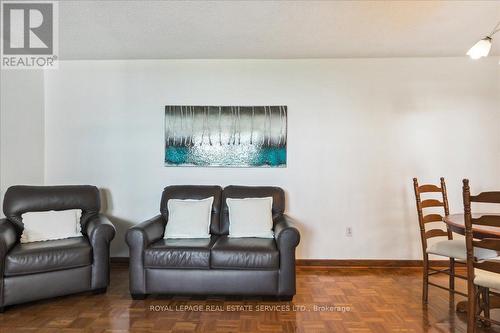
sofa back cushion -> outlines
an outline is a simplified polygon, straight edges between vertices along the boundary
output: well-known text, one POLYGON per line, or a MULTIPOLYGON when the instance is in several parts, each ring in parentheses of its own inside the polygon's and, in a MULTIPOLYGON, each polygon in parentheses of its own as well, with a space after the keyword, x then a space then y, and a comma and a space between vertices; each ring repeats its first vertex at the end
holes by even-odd
POLYGON ((283 214, 285 209, 285 195, 283 189, 278 187, 264 186, 258 186, 254 187, 250 186, 227 186, 222 193, 222 207, 220 227, 220 235, 229 235, 229 212, 226 200, 228 198, 236 198, 240 199, 247 198, 257 198, 272 197, 272 213, 273 219, 283 214))
POLYGON ((169 213, 168 208, 168 201, 171 199, 179 199, 183 200, 190 199, 194 199, 199 200, 213 197, 210 231, 211 234, 219 234, 219 226, 221 202, 222 189, 220 186, 186 185, 174 185, 165 187, 162 196, 160 207, 160 211, 164 219, 168 222, 169 213))
POLYGON ((25 186, 19 185, 10 187, 6 192, 4 198, 3 208, 5 216, 13 223, 14 223, 20 235, 24 227, 22 220, 22 214, 30 212, 57 211, 76 209, 82 210, 81 222, 83 227, 90 217, 99 213, 100 207, 100 196, 97 187, 88 185, 43 186, 25 186))

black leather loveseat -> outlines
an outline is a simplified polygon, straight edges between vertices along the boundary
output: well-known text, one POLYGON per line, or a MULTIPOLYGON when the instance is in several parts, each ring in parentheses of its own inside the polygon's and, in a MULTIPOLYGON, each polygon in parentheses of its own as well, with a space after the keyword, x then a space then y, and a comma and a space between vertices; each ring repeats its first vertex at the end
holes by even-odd
POLYGON ((5 193, 3 208, 6 219, 0 219, 0 312, 9 305, 85 291, 105 292, 109 282, 109 245, 115 234, 115 228, 107 218, 99 214, 100 204, 99 190, 93 186, 12 186, 5 193), (24 227, 22 213, 69 209, 82 209, 81 225, 82 236, 69 238, 28 243, 19 243, 24 227))
POLYGON ((300 239, 299 233, 288 216, 284 215, 285 199, 283 189, 275 187, 256 187, 230 186, 223 189, 218 186, 170 186, 165 188, 162 196, 159 215, 128 230, 126 240, 130 250, 130 291, 133 299, 143 299, 149 294, 226 295, 236 295, 275 296, 281 299, 292 299, 295 293, 295 249, 300 239), (228 238, 229 222, 226 198, 268 197, 273 196, 274 239, 256 238, 228 238), (201 199, 214 196, 210 230, 212 235, 210 239, 163 239, 164 232, 168 219, 167 203, 169 199, 201 199))

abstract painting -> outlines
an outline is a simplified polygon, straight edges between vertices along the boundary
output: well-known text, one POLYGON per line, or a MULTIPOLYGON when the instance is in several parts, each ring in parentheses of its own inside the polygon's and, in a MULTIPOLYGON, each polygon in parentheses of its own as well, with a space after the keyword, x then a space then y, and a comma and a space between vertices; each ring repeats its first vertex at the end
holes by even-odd
POLYGON ((287 155, 287 106, 280 105, 276 106, 189 106, 167 105, 165 109, 165 166, 235 167, 286 167, 287 155))

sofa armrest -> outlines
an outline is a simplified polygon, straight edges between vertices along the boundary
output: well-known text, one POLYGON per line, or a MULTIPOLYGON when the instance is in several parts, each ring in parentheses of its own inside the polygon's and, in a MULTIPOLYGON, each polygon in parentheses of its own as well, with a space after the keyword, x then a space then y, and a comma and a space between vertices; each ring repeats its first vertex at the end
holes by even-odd
POLYGON ((87 236, 91 244, 94 244, 99 241, 103 241, 108 243, 114 238, 116 231, 114 226, 106 216, 99 214, 89 219, 84 228, 83 229, 83 234, 87 236))
POLYGON ((158 215, 153 218, 132 227, 127 231, 126 238, 127 243, 130 248, 140 246, 143 248, 147 248, 150 244, 162 238, 164 234, 165 224, 162 215, 158 215))
POLYGON ((96 215, 89 220, 82 230, 84 235, 86 235, 92 248, 93 258, 92 265, 91 288, 93 290, 105 289, 109 284, 110 260, 110 243, 116 233, 115 228, 108 218, 102 215, 96 215))
POLYGON ((294 225, 293 219, 286 215, 282 215, 275 219, 275 223, 274 230, 276 242, 279 249, 288 247, 295 248, 299 244, 300 240, 300 234, 298 230, 294 225))
POLYGON ((277 246, 279 251, 280 261, 278 284, 278 295, 281 297, 293 297, 296 291, 295 255, 295 250, 300 241, 300 234, 298 230, 294 225, 291 218, 285 215, 282 215, 274 220, 275 225, 274 229, 277 246))
POLYGON ((9 250, 17 243, 18 238, 15 226, 10 222, 6 218, 0 219, 0 272, 3 276, 3 265, 4 259, 9 250))
POLYGON ((3 306, 3 298, 4 300, 3 291, 3 287, 4 283, 1 279, 3 279, 5 258, 7 254, 14 246, 18 242, 18 237, 15 226, 11 222, 6 219, 0 219, 0 308, 3 306))
POLYGON ((144 295, 147 293, 145 280, 144 261, 144 251, 149 245, 163 237, 165 228, 165 222, 162 216, 158 214, 158 216, 134 226, 129 229, 126 234, 126 241, 129 248, 130 259, 129 266, 129 275, 130 291, 132 295, 144 295))

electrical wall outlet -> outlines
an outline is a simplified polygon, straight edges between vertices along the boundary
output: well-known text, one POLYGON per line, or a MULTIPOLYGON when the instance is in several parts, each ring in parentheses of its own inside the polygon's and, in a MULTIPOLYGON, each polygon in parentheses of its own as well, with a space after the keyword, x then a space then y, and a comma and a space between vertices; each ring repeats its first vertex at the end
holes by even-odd
POLYGON ((346 237, 352 237, 352 231, 353 233, 352 227, 348 226, 347 228, 346 226, 346 232, 345 230, 346 237))

